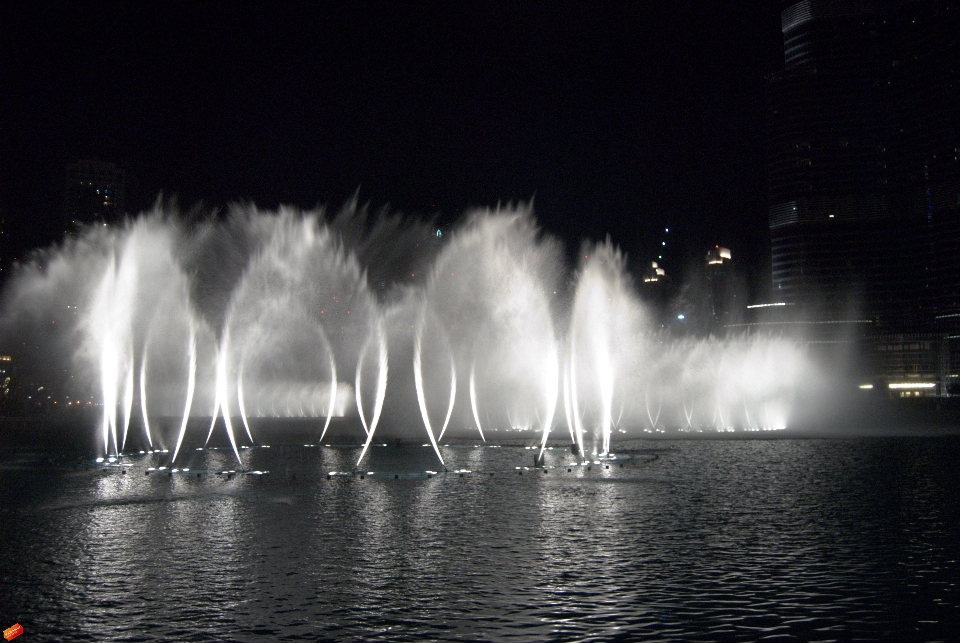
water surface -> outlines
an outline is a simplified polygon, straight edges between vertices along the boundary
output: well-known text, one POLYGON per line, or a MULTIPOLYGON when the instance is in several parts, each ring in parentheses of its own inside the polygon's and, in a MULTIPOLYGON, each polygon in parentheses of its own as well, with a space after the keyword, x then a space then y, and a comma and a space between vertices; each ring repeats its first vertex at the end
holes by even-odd
POLYGON ((270 471, 269 475, 221 475, 216 472, 239 468, 228 450, 189 451, 181 464, 189 473, 144 472, 163 456, 144 455, 128 459, 125 475, 120 468, 76 470, 51 465, 46 454, 7 454, 0 458, 0 625, 23 623, 26 641, 247 641, 382 640, 601 641, 606 640, 741 641, 952 640, 960 622, 960 486, 957 475, 960 439, 952 437, 837 440, 712 440, 638 441, 614 445, 627 459, 577 468, 568 449, 549 450, 547 473, 531 469, 533 451, 519 447, 442 449, 449 469, 465 473, 425 474, 440 468, 430 447, 374 447, 363 476, 327 476, 351 469, 359 449, 293 446, 244 449, 246 468, 270 471))

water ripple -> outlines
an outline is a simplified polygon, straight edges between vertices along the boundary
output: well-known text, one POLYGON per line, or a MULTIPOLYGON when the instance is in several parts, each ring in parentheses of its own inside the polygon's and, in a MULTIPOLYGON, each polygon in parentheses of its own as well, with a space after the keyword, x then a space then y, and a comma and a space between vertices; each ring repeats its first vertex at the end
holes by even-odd
MULTIPOLYGON (((143 476, 148 460, 131 463, 131 473, 74 475, 26 467, 0 468, 0 513, 5 529, 0 561, 0 615, 23 624, 33 640, 358 641, 600 641, 633 640, 686 641, 947 640, 960 622, 959 493, 948 472, 960 459, 960 440, 938 439, 683 441, 658 443, 660 459, 634 457, 621 468, 566 471, 572 456, 560 450, 549 451, 550 475, 513 473, 530 455, 525 449, 450 449, 451 468, 469 465, 474 475, 325 479, 331 464, 318 448, 291 458, 291 447, 257 451, 257 467, 283 472, 266 476, 143 476)), ((381 448, 369 466, 403 474, 403 456, 381 448)), ((202 452, 188 465, 202 470, 202 452)))

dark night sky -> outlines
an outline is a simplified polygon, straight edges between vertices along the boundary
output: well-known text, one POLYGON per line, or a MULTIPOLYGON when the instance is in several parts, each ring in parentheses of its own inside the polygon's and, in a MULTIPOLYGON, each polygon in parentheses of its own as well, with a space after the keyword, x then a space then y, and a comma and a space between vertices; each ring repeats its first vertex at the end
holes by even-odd
POLYGON ((128 171, 128 210, 149 208, 159 193, 178 196, 182 207, 201 201, 212 208, 247 199, 269 209, 279 204, 339 206, 359 188, 361 202, 454 221, 466 207, 534 197, 538 221, 575 251, 580 239, 610 236, 638 263, 652 259, 666 225, 678 246, 667 256, 675 268, 683 254, 701 257, 708 243, 728 243, 755 283, 768 281, 765 181, 762 160, 763 78, 783 60, 778 2, 643 1, 625 3, 159 3, 1 3, 0 23, 0 209, 18 250, 55 241, 61 228, 65 165, 84 157, 116 162, 128 171))

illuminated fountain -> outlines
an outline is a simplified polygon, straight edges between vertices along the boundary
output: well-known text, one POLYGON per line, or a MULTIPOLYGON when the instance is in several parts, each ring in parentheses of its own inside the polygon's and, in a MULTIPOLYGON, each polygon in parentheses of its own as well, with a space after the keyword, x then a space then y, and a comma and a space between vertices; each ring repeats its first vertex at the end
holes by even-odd
POLYGON ((601 454, 608 455, 614 423, 614 401, 619 399, 621 415, 626 401, 623 397, 633 392, 622 390, 627 374, 648 370, 648 363, 643 359, 644 329, 642 309, 629 289, 629 283, 625 273, 625 258, 608 241, 584 255, 575 295, 569 337, 567 392, 575 440, 581 452, 583 448, 584 418, 589 418, 601 440, 601 454))
POLYGON ((75 358, 76 373, 104 405, 99 428, 104 455, 123 452, 136 409, 149 447, 171 450, 171 465, 190 439, 190 418, 208 418, 207 441, 221 420, 237 460, 241 441, 255 441, 257 423, 273 417, 315 418, 317 436, 323 440, 336 417, 355 417, 362 462, 378 431, 402 432, 416 421, 442 463, 440 443, 446 437, 475 436, 484 441, 528 435, 539 443, 541 455, 553 430, 565 424, 577 452, 610 455, 614 436, 640 436, 646 432, 784 429, 805 359, 798 345, 785 340, 759 337, 696 340, 663 338, 651 324, 626 272, 624 256, 609 242, 585 247, 573 279, 568 281, 560 244, 539 232, 528 209, 475 213, 439 244, 414 223, 405 229, 398 218, 370 222, 350 206, 333 220, 285 209, 275 214, 240 209, 224 222, 210 221, 191 228, 161 212, 145 215, 119 229, 94 229, 50 255, 46 271, 23 272, 13 295, 41 309, 64 295, 77 303, 76 323, 62 330, 84 338, 75 358), (396 279, 405 265, 402 252, 424 255, 420 278, 396 279), (378 277, 387 263, 395 268, 391 283, 378 277), (177 417, 175 428, 160 429, 160 418, 177 417))

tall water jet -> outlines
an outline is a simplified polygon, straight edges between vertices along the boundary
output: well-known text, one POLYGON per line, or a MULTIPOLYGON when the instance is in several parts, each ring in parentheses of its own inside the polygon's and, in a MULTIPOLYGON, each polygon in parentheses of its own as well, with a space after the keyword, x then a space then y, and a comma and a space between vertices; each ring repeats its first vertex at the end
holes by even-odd
POLYGON ((477 429, 483 442, 486 442, 483 432, 479 417, 477 401, 475 374, 475 364, 471 364, 469 384, 469 389, 471 409, 477 429))
MULTIPOLYGON (((224 334, 217 355, 215 394, 216 398, 215 407, 218 410, 214 412, 213 419, 214 424, 217 419, 217 412, 219 412, 223 419, 226 433, 238 462, 242 465, 235 437, 229 404, 229 391, 228 360, 230 345, 229 327, 224 334)), ((213 424, 210 425, 212 432, 213 424)), ((208 433, 208 442, 210 437, 208 433)))
POLYGON ((601 441, 601 455, 610 453, 610 441, 613 424, 612 409, 618 375, 627 367, 640 368, 638 351, 643 319, 642 310, 632 294, 625 268, 625 257, 609 241, 585 250, 578 277, 571 321, 570 376, 573 411, 578 415, 580 394, 589 393, 587 406, 593 409, 596 432, 601 441), (586 375, 592 385, 593 391, 580 391, 579 381, 586 375))
POLYGON ((609 243, 586 247, 570 291, 565 289, 561 247, 539 232, 527 208, 474 212, 422 255, 437 257, 414 281, 384 286, 380 255, 393 261, 403 253, 392 237, 368 244, 363 227, 346 214, 328 222, 322 212, 302 214, 286 208, 273 215, 242 207, 223 220, 188 226, 159 211, 120 228, 94 228, 47 258, 50 270, 25 269, 13 280, 9 307, 33 312, 32 319, 50 324, 45 309, 78 303, 76 322, 55 326, 65 339, 79 335, 77 381, 104 404, 97 428, 104 453, 117 454, 131 441, 132 401, 138 388, 146 444, 173 448, 175 460, 186 441, 191 418, 211 413, 208 439, 221 417, 236 458, 239 451, 231 409, 238 411, 249 441, 264 415, 317 418, 316 430, 325 440, 334 418, 352 414, 356 422, 337 423, 337 431, 356 431, 364 440, 363 459, 375 435, 387 430, 403 436, 410 416, 420 415, 440 462, 439 440, 475 431, 486 442, 502 431, 536 432, 541 455, 550 438, 560 396, 571 442, 584 454, 591 431, 596 452, 610 453, 614 431, 633 436, 645 430, 766 430, 786 427, 807 357, 794 341, 755 335, 725 338, 679 339, 650 326, 629 284, 622 255, 609 243), (390 372, 388 393, 388 339, 400 367, 390 372), (179 415, 179 426, 168 429, 156 419, 179 415), (352 372, 349 382, 337 377, 352 372))
POLYGON ((123 427, 121 445, 119 450, 122 451, 125 447, 131 416, 134 396, 134 359, 132 347, 128 347, 129 360, 125 371, 124 382, 123 413, 123 427))
POLYGON ((322 327, 319 330, 324 344, 327 348, 331 378, 331 382, 329 392, 329 401, 324 426, 319 438, 322 441, 330 425, 335 408, 337 392, 337 377, 335 357, 328 338, 322 327))
MULTIPOLYGON (((452 234, 437 259, 424 292, 424 304, 432 321, 427 329, 421 329, 421 351, 449 345, 450 363, 448 415, 458 413, 453 406, 457 372, 469 373, 464 402, 454 426, 474 426, 484 441, 497 430, 548 430, 555 414, 559 385, 553 310, 561 259, 558 245, 542 237, 526 208, 509 209, 473 212, 462 227, 452 234), (481 423, 481 417, 490 414, 496 419, 481 423)), ((435 388, 424 384, 426 397, 435 388)))
POLYGON ((578 437, 575 433, 573 418, 573 411, 571 405, 571 401, 570 378, 568 369, 563 369, 563 399, 565 418, 569 433, 570 433, 571 444, 578 445, 578 437))
POLYGON ((541 425, 542 436, 538 459, 538 463, 542 462, 543 455, 554 419, 559 392, 559 361, 557 347, 547 353, 544 371, 544 389, 546 409, 545 418, 541 425))
MULTIPOLYGON (((253 210, 241 213, 263 237, 232 292, 223 323, 234 349, 229 352, 225 367, 231 373, 243 372, 235 380, 240 394, 252 387, 256 390, 256 413, 300 417, 322 415, 324 421, 318 432, 320 441, 325 439, 334 417, 345 413, 344 401, 355 395, 349 383, 339 381, 337 375, 357 366, 367 328, 372 327, 378 311, 362 270, 355 259, 332 234, 330 227, 316 215, 302 216, 286 208, 276 217, 262 220, 253 210)), ((244 398, 240 414, 252 437, 249 409, 244 398)))
POLYGON ((371 421, 369 427, 366 424, 361 395, 361 369, 363 361, 361 357, 357 369, 356 392, 357 407, 367 435, 363 448, 357 462, 358 467, 369 447, 379 422, 385 398, 388 379, 388 372, 389 356, 386 333, 383 327, 383 320, 378 318, 376 326, 376 333, 378 340, 378 373, 374 407, 371 421))
POLYGON ((569 377, 568 378, 569 385, 567 390, 569 399, 568 403, 573 417, 573 428, 576 442, 579 454, 584 454, 584 447, 583 438, 584 434, 583 419, 579 406, 579 393, 577 379, 576 357, 577 352, 575 339, 571 335, 571 348, 568 366, 569 377))
POLYGON ((185 402, 180 426, 177 435, 175 447, 171 459, 171 463, 175 461, 185 435, 191 412, 196 385, 197 361, 196 331, 192 318, 189 324, 189 336, 187 349, 188 363, 188 378, 185 402))
POLYGON ((219 383, 222 378, 221 371, 224 367, 225 363, 221 357, 222 347, 217 347, 214 359, 215 376, 214 385, 214 395, 213 408, 211 414, 211 419, 206 438, 204 442, 204 446, 208 445, 221 412, 221 387, 219 383))
POLYGON ((114 452, 117 453, 117 433, 116 429, 117 423, 117 401, 116 390, 118 377, 116 364, 117 358, 115 348, 111 345, 105 345, 102 350, 100 367, 103 408, 103 435, 104 451, 109 454, 109 443, 112 436, 114 447, 114 452))
POLYGON ((369 437, 370 431, 363 408, 362 393, 362 388, 363 384, 362 377, 363 366, 365 361, 367 350, 369 346, 369 341, 367 341, 361 350, 357 362, 357 366, 355 376, 355 398, 357 409, 365 435, 369 437))
POLYGON ((147 367, 148 361, 147 346, 144 345, 139 381, 140 387, 140 404, 143 424, 146 437, 151 450, 153 446, 153 442, 150 427, 147 400, 147 367))
POLYGON ((424 323, 422 319, 417 325, 414 341, 414 347, 413 368, 417 398, 423 422, 430 442, 436 454, 443 466, 444 462, 437 443, 430 420, 424 390, 422 360, 422 340, 424 323))
POLYGON ((127 397, 132 401, 132 368, 129 363, 132 358, 131 335, 134 312, 133 305, 137 288, 138 273, 135 254, 131 247, 133 243, 128 239, 118 264, 115 253, 111 256, 96 294, 90 324, 99 349, 100 378, 104 412, 103 427, 104 449, 109 452, 109 442, 112 438, 114 454, 119 453, 123 445, 118 439, 118 405, 123 402, 124 426, 122 439, 125 440, 126 426, 129 415, 127 397), (125 388, 121 394, 121 385, 125 388))
POLYGON ((253 443, 253 438, 246 410, 244 393, 243 392, 243 363, 241 363, 240 371, 237 378, 237 389, 238 407, 243 425, 247 434, 249 440, 253 443))
POLYGON ((456 365, 452 353, 450 356, 450 382, 449 391, 450 391, 447 411, 444 420, 438 439, 442 439, 449 424, 452 413, 455 405, 457 385, 456 370, 456 365))
POLYGON ((662 409, 662 398, 660 390, 655 390, 655 410, 652 409, 650 398, 653 385, 648 385, 644 391, 644 397, 645 407, 651 430, 656 432, 658 429, 660 416, 662 409))

